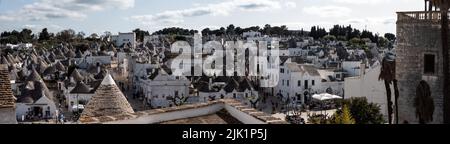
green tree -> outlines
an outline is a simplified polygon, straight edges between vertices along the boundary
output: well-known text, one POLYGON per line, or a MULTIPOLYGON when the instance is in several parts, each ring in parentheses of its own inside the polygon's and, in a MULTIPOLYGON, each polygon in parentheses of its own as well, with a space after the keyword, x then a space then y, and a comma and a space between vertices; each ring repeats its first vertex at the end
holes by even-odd
POLYGON ((76 37, 78 40, 83 40, 86 35, 84 32, 78 32, 78 35, 77 33, 76 37))
POLYGON ((64 30, 58 33, 57 32, 56 38, 61 41, 64 42, 71 42, 71 40, 75 38, 76 33, 75 31, 71 29, 66 29, 68 30, 64 30))
POLYGON ((352 115, 347 105, 343 105, 342 111, 339 113, 335 113, 334 118, 334 124, 354 124, 356 123, 352 116, 352 115))
POLYGON ((19 41, 23 43, 28 43, 32 42, 33 37, 32 34, 32 30, 28 29, 24 29, 20 32, 19 41))
POLYGON ((390 33, 386 33, 384 36, 387 40, 391 41, 395 41, 396 40, 396 36, 394 34, 390 33))
POLYGON ((239 35, 243 34, 244 31, 243 30, 241 27, 236 27, 235 30, 236 34, 239 35))
POLYGON ((269 35, 271 34, 271 25, 267 24, 266 24, 263 29, 264 30, 262 30, 264 34, 269 35))
POLYGON ((38 40, 42 42, 43 41, 47 41, 51 39, 51 34, 49 33, 47 28, 44 28, 40 34, 39 35, 39 39, 38 40))
POLYGON ((90 36, 91 39, 95 40, 99 38, 98 34, 96 33, 92 33, 90 36))
POLYGON ((201 32, 203 36, 206 36, 211 34, 211 32, 210 28, 206 28, 201 31, 201 32))
MULTIPOLYGON (((347 100, 343 100, 342 104, 345 108, 347 105, 349 109, 352 117, 355 121, 355 124, 382 124, 385 122, 383 118, 383 116, 380 111, 380 106, 376 104, 372 103, 368 103, 367 99, 363 97, 361 98, 352 98, 347 100)), ((341 113, 344 111, 344 107, 343 109, 338 111, 337 113, 341 113)))
POLYGON ((332 35, 328 35, 324 37, 325 40, 330 41, 336 41, 337 37, 336 39, 336 36, 332 35))
POLYGON ((192 30, 179 28, 177 27, 173 27, 169 28, 165 28, 161 30, 154 32, 153 35, 194 35, 192 34, 199 32, 196 30, 192 30))
POLYGON ((136 34, 136 41, 144 42, 142 41, 144 41, 144 37, 150 35, 148 31, 144 31, 139 29, 139 28, 136 29, 132 31, 136 34))
POLYGON ((235 26, 232 24, 231 24, 227 27, 226 32, 226 33, 230 35, 234 35, 235 33, 235 26))
POLYGON ((360 46, 365 42, 359 38, 352 38, 349 42, 350 45, 354 47, 359 47, 360 46))
POLYGON ((379 37, 378 40, 378 46, 383 47, 387 47, 389 43, 388 39, 387 39, 383 37, 379 37))

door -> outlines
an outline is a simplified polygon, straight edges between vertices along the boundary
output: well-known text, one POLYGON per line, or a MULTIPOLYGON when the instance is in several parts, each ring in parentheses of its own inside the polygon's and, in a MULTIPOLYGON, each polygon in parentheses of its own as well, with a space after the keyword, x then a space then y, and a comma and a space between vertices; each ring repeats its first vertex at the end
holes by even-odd
POLYGON ((33 107, 33 116, 43 116, 43 111, 42 107, 33 107))

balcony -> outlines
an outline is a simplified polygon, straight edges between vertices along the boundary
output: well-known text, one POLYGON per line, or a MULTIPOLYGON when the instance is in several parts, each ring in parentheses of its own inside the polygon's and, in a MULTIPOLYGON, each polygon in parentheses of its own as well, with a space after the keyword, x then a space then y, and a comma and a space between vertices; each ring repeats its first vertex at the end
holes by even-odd
POLYGON ((441 18, 441 14, 440 11, 413 11, 409 12, 397 12, 398 18, 398 22, 439 22, 441 18))

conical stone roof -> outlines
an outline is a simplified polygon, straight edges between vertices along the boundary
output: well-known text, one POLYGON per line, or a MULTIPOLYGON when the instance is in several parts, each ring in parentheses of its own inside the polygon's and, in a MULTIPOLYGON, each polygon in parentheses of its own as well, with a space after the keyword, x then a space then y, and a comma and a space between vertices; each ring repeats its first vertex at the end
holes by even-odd
POLYGON ((32 72, 28 76, 26 80, 27 81, 41 81, 42 79, 38 72, 34 69, 32 69, 32 72))
POLYGON ((81 82, 77 82, 77 85, 69 92, 72 94, 86 94, 91 92, 90 88, 87 85, 80 81, 81 82))
POLYGON ((58 63, 57 61, 55 65, 57 70, 60 71, 65 71, 66 69, 66 68, 59 60, 58 63))
POLYGON ((71 76, 76 82, 83 81, 84 79, 84 78, 79 72, 76 68, 72 73, 71 76))
POLYGON ((134 113, 134 112, 131 106, 112 78, 109 73, 103 80, 101 84, 97 90, 96 90, 95 94, 88 103, 85 108, 81 116, 81 119, 85 119, 91 117, 111 116, 115 115, 126 114, 134 113))
POLYGON ((13 94, 11 88, 10 80, 8 74, 8 69, 6 65, 0 65, 0 108, 11 107, 15 107, 15 103, 16 99, 13 94))

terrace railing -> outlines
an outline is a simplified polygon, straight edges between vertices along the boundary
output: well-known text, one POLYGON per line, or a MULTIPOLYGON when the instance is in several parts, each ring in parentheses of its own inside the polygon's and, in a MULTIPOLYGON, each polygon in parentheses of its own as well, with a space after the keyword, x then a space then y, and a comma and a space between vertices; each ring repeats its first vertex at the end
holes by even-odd
POLYGON ((397 12, 398 17, 398 21, 405 21, 409 20, 422 21, 426 21, 437 22, 441 20, 441 12, 439 11, 413 11, 409 12, 397 12))

